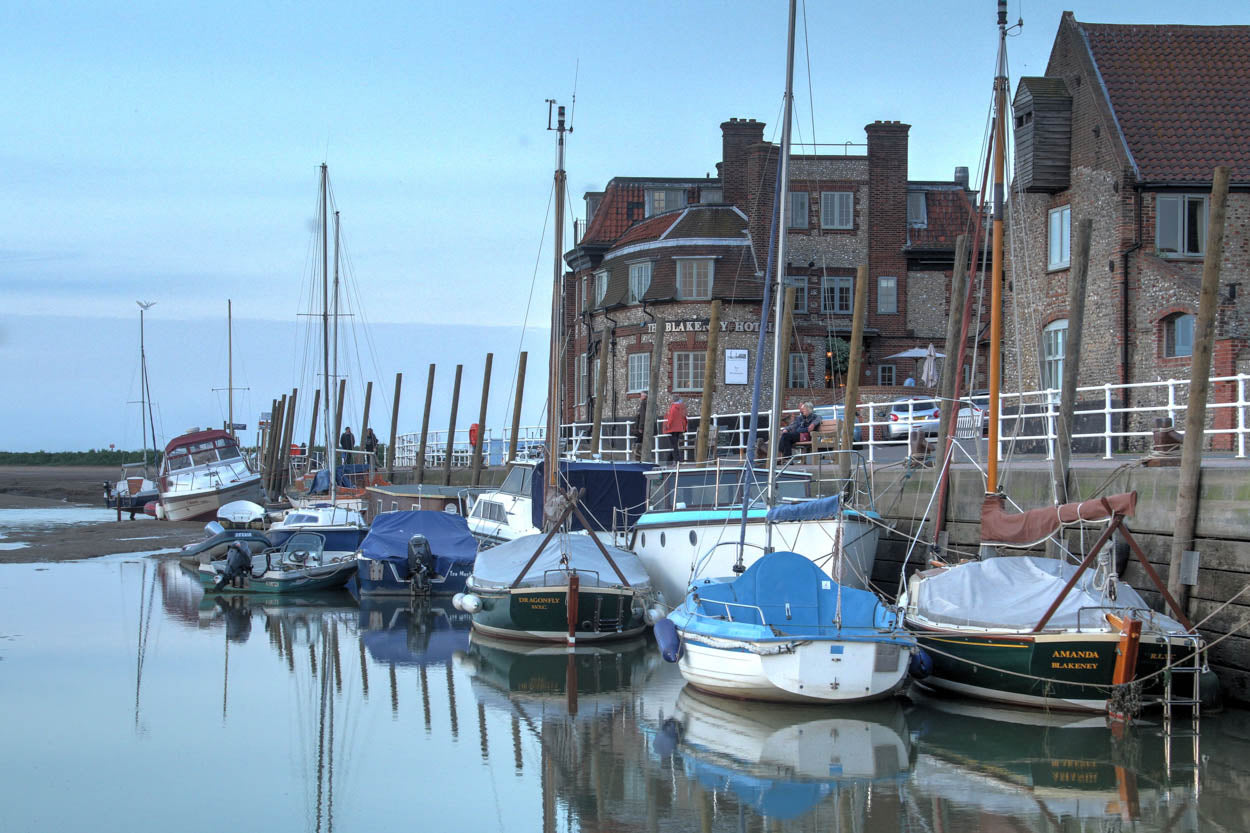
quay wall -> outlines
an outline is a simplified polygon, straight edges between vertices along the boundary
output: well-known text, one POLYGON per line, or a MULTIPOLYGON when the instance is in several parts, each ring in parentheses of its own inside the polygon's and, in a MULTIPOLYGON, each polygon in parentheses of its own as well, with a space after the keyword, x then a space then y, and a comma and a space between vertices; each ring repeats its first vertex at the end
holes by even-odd
MULTIPOLYGON (((1209 643, 1220 639, 1209 651, 1209 662, 1222 681, 1226 699, 1243 704, 1250 702, 1250 589, 1250 470, 1243 467, 1221 467, 1202 469, 1195 549, 1201 554, 1197 586, 1192 588, 1187 613, 1209 643)), ((1100 494, 1138 491, 1137 512, 1124 522, 1165 584, 1168 576, 1179 476, 1179 468, 1107 467, 1074 467, 1075 493, 1085 499, 1100 494)), ((874 571, 874 583, 884 591, 896 592, 903 572, 909 575, 930 556, 918 545, 905 565, 910 541, 905 536, 919 533, 934 487, 935 473, 925 469, 903 479, 898 468, 877 471, 877 509, 896 533, 883 535, 874 571)), ((948 546, 975 554, 979 545, 980 511, 985 486, 978 471, 954 469, 947 515, 948 546)), ((1049 471, 1041 468, 1012 471, 1005 490, 1023 509, 1052 505, 1049 471)), ((1162 610, 1164 602, 1135 556, 1121 577, 1138 591, 1154 609, 1162 610)), ((1102 529, 1091 528, 1082 539, 1078 531, 1068 531, 1068 543, 1072 551, 1089 551, 1102 529)), ((923 538, 931 538, 931 523, 923 531, 923 538)))

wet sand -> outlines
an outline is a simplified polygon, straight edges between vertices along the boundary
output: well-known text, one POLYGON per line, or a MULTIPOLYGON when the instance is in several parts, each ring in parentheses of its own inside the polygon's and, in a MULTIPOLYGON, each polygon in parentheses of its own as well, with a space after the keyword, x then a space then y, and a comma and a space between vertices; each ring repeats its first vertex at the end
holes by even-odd
POLYGON ((170 522, 139 515, 132 521, 126 513, 118 523, 115 514, 105 515, 102 483, 117 480, 118 467, 74 467, 4 466, 0 469, 0 510, 33 510, 28 514, 18 514, 19 520, 0 524, 4 538, 0 543, 28 543, 20 549, 0 549, 0 564, 73 560, 129 552, 143 552, 180 547, 203 537, 204 522, 170 522), (36 520, 39 510, 70 510, 76 507, 100 510, 99 520, 81 523, 46 525, 36 520))

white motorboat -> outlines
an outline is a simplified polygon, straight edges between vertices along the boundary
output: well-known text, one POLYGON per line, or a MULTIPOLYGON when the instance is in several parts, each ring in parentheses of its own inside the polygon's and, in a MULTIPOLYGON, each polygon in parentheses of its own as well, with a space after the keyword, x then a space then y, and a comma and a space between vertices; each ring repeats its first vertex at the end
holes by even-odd
POLYGON ((176 521, 213 519, 220 507, 233 501, 244 500, 260 503, 264 500, 260 474, 254 471, 240 451, 237 441, 230 433, 220 429, 200 430, 196 429, 176 437, 166 447, 159 480, 160 506, 165 519, 176 521))

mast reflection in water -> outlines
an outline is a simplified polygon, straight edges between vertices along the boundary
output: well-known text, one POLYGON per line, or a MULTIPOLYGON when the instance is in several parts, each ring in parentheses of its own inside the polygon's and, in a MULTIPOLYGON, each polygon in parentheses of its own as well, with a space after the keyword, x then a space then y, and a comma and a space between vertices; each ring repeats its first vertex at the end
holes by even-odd
POLYGON ((2 786, 6 829, 218 830, 231 826, 279 832, 388 828, 501 830, 928 831, 1191 831, 1247 829, 1250 807, 1238 785, 1249 776, 1240 711, 1204 719, 1197 769, 1192 742, 1177 738, 1170 747, 1148 720, 1113 732, 1101 718, 1013 711, 952 700, 895 700, 858 707, 784 707, 727 700, 690 690, 648 639, 575 648, 470 638, 468 617, 437 601, 394 599, 358 604, 345 593, 304 598, 206 595, 173 560, 115 560, 0 568, 0 664, 6 701, 0 732, 14 761, 2 786))

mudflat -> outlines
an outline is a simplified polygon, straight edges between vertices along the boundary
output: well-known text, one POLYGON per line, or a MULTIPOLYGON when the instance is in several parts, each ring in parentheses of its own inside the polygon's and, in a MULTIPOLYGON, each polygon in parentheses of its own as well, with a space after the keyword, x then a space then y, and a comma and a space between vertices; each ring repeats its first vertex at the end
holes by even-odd
MULTIPOLYGON (((159 521, 139 514, 133 521, 124 513, 121 521, 105 512, 103 483, 116 481, 119 471, 116 466, 2 466, 0 470, 0 510, 14 510, 0 513, 0 543, 27 545, 16 549, 0 549, 0 564, 74 560, 130 552, 146 552, 180 547, 203 538, 204 523, 159 521), (37 510, 66 510, 67 515, 75 508, 100 510, 99 517, 81 522, 48 524, 48 513, 37 510)), ((93 513, 86 510, 83 515, 90 517, 93 513)))

